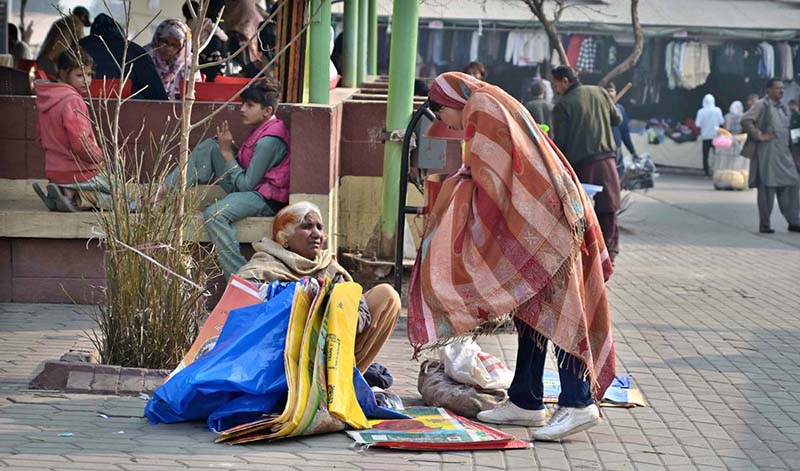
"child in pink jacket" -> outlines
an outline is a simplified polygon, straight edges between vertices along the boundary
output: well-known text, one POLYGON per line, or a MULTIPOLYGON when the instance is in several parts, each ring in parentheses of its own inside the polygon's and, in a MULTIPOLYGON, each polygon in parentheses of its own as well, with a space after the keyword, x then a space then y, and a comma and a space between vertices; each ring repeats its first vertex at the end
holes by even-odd
POLYGON ((84 96, 88 96, 88 88, 91 81, 93 61, 88 54, 81 54, 82 68, 73 52, 65 51, 57 59, 57 82, 37 81, 34 86, 38 112, 37 131, 39 144, 45 150, 45 173, 50 182, 47 186, 47 195, 36 182, 33 188, 50 210, 68 212, 96 208, 111 209, 110 184, 103 167, 103 154, 96 141, 84 96))

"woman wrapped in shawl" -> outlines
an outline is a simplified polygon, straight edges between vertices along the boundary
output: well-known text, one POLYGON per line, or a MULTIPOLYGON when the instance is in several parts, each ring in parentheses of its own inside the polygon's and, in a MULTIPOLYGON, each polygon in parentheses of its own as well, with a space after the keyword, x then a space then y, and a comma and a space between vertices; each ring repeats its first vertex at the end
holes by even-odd
POLYGON ((534 439, 555 440, 592 426, 600 420, 595 400, 600 400, 615 376, 615 355, 605 283, 612 271, 611 263, 592 206, 566 159, 519 102, 499 88, 461 73, 453 72, 437 76, 429 93, 431 109, 450 128, 463 130, 466 137, 465 163, 461 171, 438 183, 433 179, 426 182, 427 218, 421 247, 410 285, 408 328, 409 339, 417 351, 478 333, 485 325, 513 316, 519 335, 517 367, 508 402, 494 410, 481 412, 477 418, 486 422, 544 427, 534 432, 534 439), (544 405, 542 377, 548 340, 555 345, 561 383, 560 408, 547 423, 544 405))
MULTIPOLYGON (((156 29, 151 42, 145 48, 152 58, 165 89, 169 99, 175 99, 179 92, 179 85, 182 80, 186 80, 189 73, 190 62, 192 54, 191 45, 191 33, 189 28, 183 21, 176 19, 168 19, 160 23, 156 29)), ((202 81, 199 71, 194 76, 195 81, 202 81)))
MULTIPOLYGON (((253 244, 256 254, 236 273, 241 277, 262 282, 283 281, 295 281, 307 276, 319 278, 341 276, 348 281, 352 281, 351 275, 335 260, 334 256, 326 247, 326 237, 319 208, 310 202, 299 202, 283 208, 274 218, 271 238, 265 238, 253 244)), ((355 343, 356 365, 362 373, 366 371, 394 329, 401 307, 398 293, 389 284, 380 284, 365 292, 359 307, 359 318, 355 343)))

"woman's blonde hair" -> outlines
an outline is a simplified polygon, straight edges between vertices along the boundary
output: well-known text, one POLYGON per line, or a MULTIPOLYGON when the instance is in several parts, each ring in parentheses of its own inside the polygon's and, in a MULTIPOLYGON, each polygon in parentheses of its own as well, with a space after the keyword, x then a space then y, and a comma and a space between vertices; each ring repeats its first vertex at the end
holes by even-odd
POLYGON ((315 213, 322 219, 321 210, 313 203, 307 201, 303 201, 285 207, 276 214, 273 221, 272 230, 272 237, 274 241, 281 245, 285 245, 288 240, 294 233, 297 227, 309 213, 315 213))

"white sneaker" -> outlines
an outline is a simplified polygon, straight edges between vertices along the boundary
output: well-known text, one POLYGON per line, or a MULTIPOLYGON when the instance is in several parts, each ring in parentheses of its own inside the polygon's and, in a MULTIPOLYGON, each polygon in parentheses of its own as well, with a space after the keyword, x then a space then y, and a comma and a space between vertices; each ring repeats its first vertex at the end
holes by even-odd
POLYGON ((601 421, 598 407, 594 404, 582 408, 560 407, 553 415, 547 425, 538 430, 533 433, 534 440, 547 441, 556 441, 572 434, 586 430, 596 425, 601 421))
POLYGON ((483 422, 504 425, 519 425, 529 427, 541 427, 547 422, 546 413, 546 409, 536 410, 529 410, 518 407, 508 399, 505 403, 492 410, 482 411, 477 414, 477 419, 483 422))

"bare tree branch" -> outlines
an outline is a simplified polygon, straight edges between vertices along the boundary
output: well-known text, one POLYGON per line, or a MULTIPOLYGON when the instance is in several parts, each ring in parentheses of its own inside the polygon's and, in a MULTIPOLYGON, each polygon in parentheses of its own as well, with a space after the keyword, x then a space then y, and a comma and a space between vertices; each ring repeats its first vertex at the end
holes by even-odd
POLYGON ((631 0, 631 11, 632 25, 635 39, 633 51, 623 62, 619 64, 601 79, 598 85, 604 87, 614 78, 626 72, 636 64, 640 58, 643 52, 644 40, 644 36, 639 19, 638 10, 639 0, 631 0))
POLYGON ((560 18, 564 9, 571 5, 565 0, 555 0, 553 20, 548 17, 545 10, 545 0, 522 0, 528 6, 531 11, 541 23, 550 41, 551 50, 557 51, 562 64, 569 65, 569 61, 566 53, 558 35, 556 24, 560 18))

